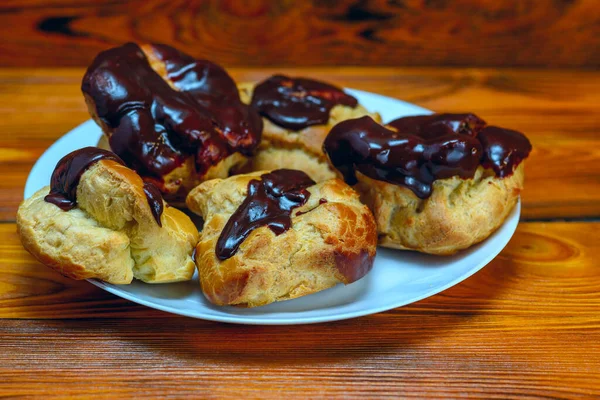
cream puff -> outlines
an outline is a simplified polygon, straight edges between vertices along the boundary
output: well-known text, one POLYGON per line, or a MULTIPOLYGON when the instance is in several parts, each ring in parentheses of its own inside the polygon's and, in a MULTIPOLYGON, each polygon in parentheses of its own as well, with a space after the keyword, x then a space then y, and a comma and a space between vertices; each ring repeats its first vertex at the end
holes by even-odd
POLYGON ((523 186, 524 176, 523 161, 531 152, 531 144, 524 135, 516 131, 489 125, 473 114, 434 114, 395 119, 386 128, 368 117, 345 121, 335 126, 325 140, 324 149, 333 165, 350 185, 361 193, 361 198, 372 210, 376 219, 380 245, 389 247, 442 255, 455 253, 485 239, 501 225, 516 203, 523 186))
POLYGON ((90 114, 102 129, 108 140, 109 147, 131 168, 137 171, 144 179, 156 185, 168 201, 182 202, 189 191, 203 180, 228 176, 231 169, 241 167, 254 152, 260 141, 263 121, 255 110, 241 102, 236 84, 223 68, 207 60, 197 60, 169 46, 154 44, 140 46, 129 43, 101 52, 90 65, 82 81, 82 89, 90 114))
POLYGON ((281 169, 270 172, 257 172, 204 182, 189 193, 187 200, 188 209, 204 217, 205 222, 195 257, 203 292, 207 299, 217 305, 240 305, 252 307, 295 298, 326 289, 340 283, 349 284, 365 276, 373 266, 377 240, 375 222, 369 209, 359 201, 358 194, 341 180, 335 179, 316 183, 302 171, 281 169))
POLYGON ((62 274, 73 279, 95 278, 114 284, 129 284, 134 277, 148 283, 161 283, 191 280, 195 269, 191 255, 199 237, 198 230, 189 217, 164 202, 159 191, 153 184, 143 181, 137 173, 123 165, 123 161, 113 153, 98 148, 88 147, 71 153, 60 160, 52 175, 51 185, 41 189, 20 205, 17 215, 18 233, 25 248, 38 260, 62 274))
POLYGON ((339 122, 349 119, 369 115, 376 120, 380 120, 379 115, 368 111, 352 96, 335 86, 312 79, 302 78, 293 78, 281 75, 275 75, 257 84, 243 84, 239 87, 242 101, 250 105, 260 113, 264 120, 263 138, 258 151, 246 170, 269 170, 281 168, 299 169, 305 172, 313 179, 318 182, 336 177, 335 172, 328 164, 322 149, 323 142, 330 129, 339 122))

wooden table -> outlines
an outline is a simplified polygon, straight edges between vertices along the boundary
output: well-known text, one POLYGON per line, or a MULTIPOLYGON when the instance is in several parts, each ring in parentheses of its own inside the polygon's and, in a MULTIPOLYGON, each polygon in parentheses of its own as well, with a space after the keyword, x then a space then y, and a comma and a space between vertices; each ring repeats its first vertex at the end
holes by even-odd
MULTIPOLYGON (((405 397, 600 397, 600 190, 600 73, 573 70, 323 68, 282 71, 318 77, 343 85, 397 97, 437 111, 473 111, 490 122, 526 132, 535 147, 527 165, 521 224, 509 245, 493 262, 469 279, 431 298, 391 311, 352 320, 304 326, 248 326, 223 324, 184 318, 149 309, 107 294, 88 283, 69 280, 36 262, 20 245, 14 221, 24 184, 33 163, 49 145, 67 131, 89 118, 79 88, 83 69, 0 70, 0 359, 0 395, 19 395, 85 397, 192 395, 197 398, 316 397, 400 396, 405 397)), ((260 79, 273 70, 232 69, 237 80, 260 79)))

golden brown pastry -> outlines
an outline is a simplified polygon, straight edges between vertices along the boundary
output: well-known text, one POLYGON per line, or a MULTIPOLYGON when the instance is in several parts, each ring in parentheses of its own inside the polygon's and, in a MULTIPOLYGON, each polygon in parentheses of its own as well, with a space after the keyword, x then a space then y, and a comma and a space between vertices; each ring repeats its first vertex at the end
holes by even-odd
POLYGON ((372 214, 359 200, 356 192, 340 180, 334 179, 316 184, 304 172, 293 170, 277 170, 272 172, 257 172, 204 182, 188 194, 187 203, 190 210, 204 217, 205 223, 196 251, 196 258, 202 289, 208 300, 217 305, 241 305, 252 307, 295 298, 326 289, 340 283, 348 284, 362 278, 372 267, 376 249, 376 229, 372 214))
POLYGON ((291 78, 280 75, 276 75, 258 84, 247 83, 239 85, 241 99, 244 103, 251 104, 264 118, 263 138, 257 153, 246 170, 270 170, 280 168, 298 169, 305 172, 313 179, 318 182, 336 177, 334 170, 330 168, 322 149, 323 142, 330 129, 338 122, 367 115, 379 121, 381 117, 376 113, 370 113, 352 97, 337 87, 321 82, 304 78, 291 78))
POLYGON ((69 154, 59 162, 52 176, 51 186, 44 187, 20 205, 17 215, 18 233, 25 248, 38 260, 66 276, 75 279, 95 278, 114 284, 126 284, 131 282, 133 277, 149 283, 161 283, 191 280, 195 269, 191 255, 199 237, 198 230, 186 215, 164 203, 158 189, 149 183, 144 183, 138 174, 123 165, 121 160, 114 154, 104 150, 88 147, 69 154))
POLYGON ((367 117, 343 122, 334 127, 324 143, 324 150, 345 180, 361 193, 361 198, 375 214, 380 246, 410 250, 441 255, 453 254, 485 239, 501 225, 516 203, 523 186, 524 176, 523 161, 532 149, 527 137, 518 132, 489 125, 473 114, 435 114, 433 115, 401 118, 390 122, 387 129, 367 117))
POLYGON ((223 68, 206 60, 197 60, 167 45, 149 44, 140 47, 132 42, 100 53, 89 67, 82 81, 82 89, 90 114, 107 136, 110 149, 122 158, 129 167, 137 171, 146 181, 150 181, 158 187, 168 201, 183 202, 188 191, 204 180, 228 176, 231 169, 243 165, 259 145, 262 129, 262 120, 256 111, 241 102, 236 84, 223 68))

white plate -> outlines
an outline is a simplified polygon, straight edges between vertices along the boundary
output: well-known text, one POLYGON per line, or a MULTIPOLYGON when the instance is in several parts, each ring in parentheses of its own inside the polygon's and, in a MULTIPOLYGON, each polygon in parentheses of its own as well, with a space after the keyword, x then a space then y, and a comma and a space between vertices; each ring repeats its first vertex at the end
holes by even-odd
MULTIPOLYGON (((484 242, 454 256, 442 257, 379 248, 373 269, 364 279, 347 286, 339 285, 333 288, 301 298, 256 308, 217 307, 212 305, 203 297, 196 276, 192 282, 160 285, 149 285, 136 281, 130 285, 112 285, 90 279, 90 283, 118 296, 146 306, 173 313, 196 318, 233 323, 254 324, 290 324, 313 323, 346 319, 381 312, 415 302, 438 293, 466 279, 490 262, 508 243, 518 224, 520 212, 519 202, 502 227, 484 242)), ((91 120, 82 124, 65 135, 52 145, 35 164, 28 178, 25 188, 25 198, 29 197, 38 189, 49 184, 51 174, 59 158, 76 149, 96 144, 101 134, 100 128, 91 120)), ((385 121, 403 116, 430 113, 430 111, 411 104, 371 93, 355 90, 347 90, 370 110, 379 112, 385 121)))

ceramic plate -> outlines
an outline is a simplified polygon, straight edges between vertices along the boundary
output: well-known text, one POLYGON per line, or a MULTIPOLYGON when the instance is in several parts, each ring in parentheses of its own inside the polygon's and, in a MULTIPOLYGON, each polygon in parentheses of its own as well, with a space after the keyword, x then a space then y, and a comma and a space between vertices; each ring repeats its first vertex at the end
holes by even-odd
MULTIPOLYGON (((113 285, 90 279, 90 283, 118 296, 146 306, 181 315, 209 320, 245 324, 292 324, 313 323, 346 319, 381 312, 415 302, 440 292, 466 279, 490 262, 508 243, 518 224, 520 212, 520 202, 499 230, 482 243, 451 257, 438 257, 409 252, 397 251, 379 248, 373 269, 364 279, 347 286, 341 285, 309 296, 256 308, 216 307, 210 304, 203 296, 196 276, 192 282, 160 285, 149 285, 136 281, 130 285, 113 285)), ((91 119, 69 132, 52 145, 35 164, 28 178, 25 188, 25 198, 29 197, 38 189, 49 184, 51 173, 60 158, 70 152, 82 147, 95 145, 102 132, 91 119)), ((379 112, 385 122, 403 116, 430 113, 430 111, 402 101, 362 91, 347 90, 370 110, 379 112)))

